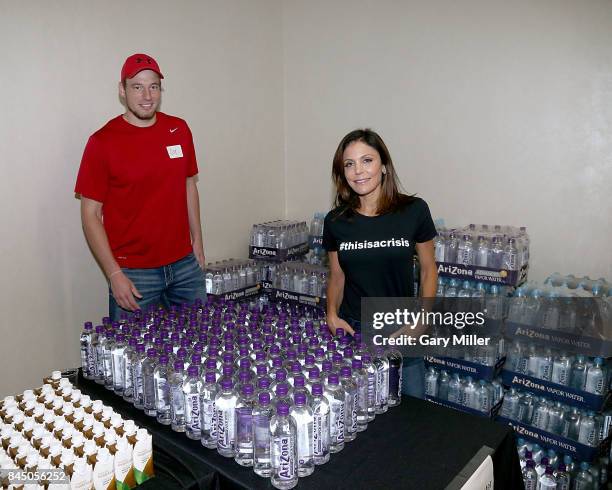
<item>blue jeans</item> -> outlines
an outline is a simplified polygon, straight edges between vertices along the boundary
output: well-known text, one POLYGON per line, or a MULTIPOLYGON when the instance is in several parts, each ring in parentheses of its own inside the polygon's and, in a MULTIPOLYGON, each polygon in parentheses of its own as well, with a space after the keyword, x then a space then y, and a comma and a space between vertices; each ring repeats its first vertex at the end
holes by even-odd
MULTIPOLYGON (((424 378, 425 374, 424 361, 422 357, 403 357, 402 382, 401 392, 406 395, 422 399, 424 399, 424 378)), ((350 318, 344 318, 356 332, 361 332, 361 322, 350 318)))
MULTIPOLYGON (((180 305, 184 303, 192 303, 198 298, 206 300, 205 276, 192 252, 185 257, 173 263, 162 267, 141 269, 133 268, 122 268, 123 272, 133 283, 143 297, 141 299, 135 298, 140 308, 144 309, 151 305, 161 305, 167 308, 172 305, 180 305)), ((109 288, 109 314, 112 321, 119 320, 121 313, 126 311, 118 305, 109 288)))

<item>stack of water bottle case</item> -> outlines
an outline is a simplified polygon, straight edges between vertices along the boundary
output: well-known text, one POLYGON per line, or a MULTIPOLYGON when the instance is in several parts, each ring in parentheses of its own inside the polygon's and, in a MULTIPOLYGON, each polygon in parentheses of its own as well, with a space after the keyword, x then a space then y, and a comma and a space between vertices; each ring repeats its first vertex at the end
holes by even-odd
POLYGON ((400 403, 402 358, 399 352, 376 350, 370 353, 357 334, 354 338, 340 332, 332 337, 319 309, 292 304, 271 302, 262 305, 256 300, 239 303, 211 297, 206 301, 168 310, 149 309, 113 324, 107 319, 94 328, 87 322, 81 336, 81 356, 84 377, 93 379, 163 424, 195 440, 244 466, 252 466, 256 474, 269 478, 276 488, 293 488, 300 478, 310 475, 317 465, 327 463, 331 453, 339 452, 378 416, 400 403))
POLYGON ((0 488, 43 488, 51 485, 55 488, 122 490, 133 488, 153 475, 152 437, 146 430, 138 428, 132 420, 125 420, 110 407, 105 407, 100 400, 92 401, 89 396, 81 394, 58 370, 45 380, 42 387, 4 398, 0 403, 0 488))

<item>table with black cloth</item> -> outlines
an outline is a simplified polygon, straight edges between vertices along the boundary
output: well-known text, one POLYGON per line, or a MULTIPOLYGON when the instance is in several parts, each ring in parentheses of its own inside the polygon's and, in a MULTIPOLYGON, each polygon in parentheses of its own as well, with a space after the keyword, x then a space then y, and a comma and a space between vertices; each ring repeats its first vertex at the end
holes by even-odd
MULTIPOLYGON (((329 463, 317 467, 311 476, 299 479, 298 489, 332 489, 444 489, 484 445, 493 449, 494 479, 495 489, 517 490, 523 487, 514 435, 511 429, 482 418, 459 412, 411 397, 403 397, 400 405, 377 417, 353 442, 347 443, 342 451, 331 455, 329 463)), ((169 426, 164 426, 98 384, 81 378, 79 373, 78 388, 93 399, 100 399, 125 418, 130 418, 153 435, 154 457, 156 476, 139 487, 143 489, 173 489, 177 488, 200 489, 272 489, 270 480, 257 476, 251 468, 241 467, 231 458, 222 457, 214 450, 204 448, 199 441, 190 440, 183 434, 172 431, 169 426)))

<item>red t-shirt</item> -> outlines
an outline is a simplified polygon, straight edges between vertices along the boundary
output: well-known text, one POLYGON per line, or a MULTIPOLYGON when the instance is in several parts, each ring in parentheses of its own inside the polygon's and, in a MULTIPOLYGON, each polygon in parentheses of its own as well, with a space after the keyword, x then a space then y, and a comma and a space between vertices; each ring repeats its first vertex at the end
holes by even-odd
POLYGON ((158 112, 155 125, 143 128, 132 125, 119 116, 113 119, 90 137, 84 151, 74 192, 103 204, 103 222, 114 256, 121 267, 136 268, 150 268, 163 266, 178 260, 190 253, 192 249, 188 218, 186 190, 186 179, 198 173, 192 135, 188 126, 184 120, 158 112))

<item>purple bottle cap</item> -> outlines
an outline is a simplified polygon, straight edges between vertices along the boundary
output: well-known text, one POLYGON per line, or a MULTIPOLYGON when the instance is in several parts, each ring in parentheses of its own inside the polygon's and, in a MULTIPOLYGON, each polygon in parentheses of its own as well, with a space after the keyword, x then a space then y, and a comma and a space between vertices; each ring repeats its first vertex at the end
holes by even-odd
POLYGON ((241 389, 241 393, 246 396, 249 396, 253 394, 254 393, 254 389, 253 385, 249 383, 250 384, 244 384, 241 389))
POLYGON ((272 354, 276 355, 280 353, 280 348, 277 344, 273 344, 270 348, 269 352, 272 354))
POLYGON ((299 362, 294 362, 291 367, 291 373, 294 374, 301 373, 301 364, 300 366, 299 362))
POLYGON ((301 406, 305 405, 306 401, 306 397, 305 393, 301 392, 298 392, 294 394, 294 399, 295 405, 300 406, 301 406))
POLYGON ((95 327, 95 331, 98 335, 99 334, 103 333, 105 329, 104 325, 98 325, 95 327))
POLYGON ((565 464, 563 463, 559 463, 558 468, 560 472, 565 472, 566 470, 567 469, 565 464))
POLYGON ((344 349, 344 358, 352 358, 354 354, 354 352, 352 348, 348 347, 344 349))
POLYGON ((233 374, 233 366, 229 364, 225 364, 222 366, 222 370, 223 376, 232 376, 233 374))
POLYGON ((84 322, 84 328, 88 330, 89 330, 93 329, 93 325, 92 322, 88 321, 86 322, 84 322))
POLYGON ((294 350, 287 350, 286 353, 286 358, 289 360, 296 360, 297 358, 297 352, 294 350))
POLYGON ((545 473, 551 475, 553 474, 553 467, 549 465, 547 467, 546 465, 545 473))
POLYGON ((270 385, 270 380, 267 378, 259 378, 257 382, 257 385, 259 389, 268 389, 270 385))
POLYGON ((255 352, 255 361, 257 362, 261 362, 266 360, 266 354, 264 351, 260 350, 259 350, 255 352))
POLYGON ((288 384, 284 383, 280 382, 282 383, 277 384, 276 389, 276 393, 277 397, 283 397, 287 395, 289 388, 288 384))
POLYGON ((268 369, 266 365, 260 364, 256 366, 256 374, 259 376, 263 376, 267 375, 268 369))
POLYGON ((283 402, 279 402, 276 408, 277 408, 277 415, 280 416, 287 416, 289 413, 289 406, 287 403, 283 402))
POLYGON ((305 385, 305 380, 304 376, 300 375, 294 377, 294 387, 299 388, 303 388, 305 385))
POLYGON ((199 366, 193 364, 189 366, 188 371, 188 376, 191 377, 195 377, 199 376, 199 366))
POLYGON ((157 350, 154 348, 149 348, 147 351, 147 357, 151 357, 152 358, 157 356, 157 350))
POLYGON ((315 364, 315 358, 314 356, 309 354, 305 356, 305 365, 309 365, 310 366, 315 364))
POLYGON ((532 452, 528 450, 526 450, 525 453, 525 459, 528 460, 532 459, 532 452))
POLYGON ((335 352, 336 350, 336 345, 334 341, 331 340, 327 342, 327 350, 330 351, 335 352))
POLYGON ((186 349, 181 347, 177 350, 176 357, 179 359, 185 360, 187 357, 188 352, 187 351, 186 349))
POLYGON ((169 361, 169 357, 167 355, 163 354, 159 356, 159 364, 163 365, 167 365, 169 361))
POLYGON ((345 366, 341 368, 340 372, 340 376, 343 378, 350 378, 352 375, 352 370, 350 367, 346 366, 345 366))
POLYGON ((185 348, 189 348, 191 344, 190 345, 190 340, 187 338, 182 338, 180 341, 180 347, 185 348))
POLYGON ((232 389, 233 387, 233 381, 230 379, 223 379, 221 382, 221 386, 224 391, 228 391, 232 389))
POLYGON ((547 457, 542 457, 541 460, 541 464, 546 467, 549 463, 549 458, 547 457))
POLYGON ((325 372, 331 372, 332 370, 332 362, 328 360, 326 360, 322 362, 322 371, 325 372))
POLYGON ((250 371, 240 371, 239 374, 239 379, 240 383, 244 383, 249 381, 250 380, 252 376, 252 372, 250 371))
POLYGON ((362 339, 362 334, 359 332, 355 332, 353 338, 354 336, 354 339, 357 344, 361 343, 362 339))
POLYGON ((527 459, 526 466, 528 468, 534 468, 535 466, 535 462, 533 460, 529 459, 528 461, 527 459))
POLYGON ((180 372, 184 370, 184 362, 179 360, 178 360, 174 362, 173 367, 176 372, 180 372))
POLYGON ((145 344, 143 343, 138 343, 136 346, 136 352, 139 353, 144 353, 145 351, 145 344))
POLYGON ((332 356, 332 362, 335 363, 342 363, 343 361, 343 357, 341 353, 335 352, 332 356))
POLYGON ((309 380, 316 379, 317 379, 321 376, 317 367, 315 367, 310 369, 309 368, 308 375, 309 380))
POLYGON ((328 383, 334 385, 338 385, 339 383, 339 378, 337 374, 335 373, 331 373, 328 377, 328 383))
POLYGON ((263 393, 259 393, 258 398, 259 404, 265 406, 269 405, 270 403, 270 394, 266 392, 261 392, 263 393))
POLYGON ((171 344, 164 344, 163 350, 164 354, 169 354, 173 352, 173 345, 171 344))
POLYGON ((285 370, 283 369, 279 369, 277 372, 276 370, 275 379, 278 382, 282 382, 286 380, 287 378, 287 374, 285 370))
POLYGON ((253 350, 256 351, 261 350, 263 347, 262 343, 258 340, 253 342, 253 350))
POLYGON ((234 348, 234 344, 232 343, 225 343, 223 347, 224 351, 229 353, 233 353, 235 349, 234 348))
POLYGON ((191 358, 191 362, 194 364, 201 364, 201 355, 199 354, 192 354, 191 358))
POLYGON ((203 345, 200 343, 198 342, 194 344, 193 348, 193 352, 201 355, 203 352, 203 345))
POLYGON ((229 364, 233 363, 234 359, 234 355, 231 353, 225 352, 222 357, 223 363, 229 364))
POLYGON ((108 331, 106 334, 106 338, 111 340, 115 338, 115 332, 113 331, 108 331))
POLYGON ((315 349, 315 354, 314 352, 315 358, 320 358, 325 356, 325 352, 323 348, 319 347, 320 348, 315 349))
POLYGON ((371 361, 371 355, 368 353, 363 353, 361 357, 362 357, 362 363, 370 363, 371 361))
POLYGON ((206 361, 205 366, 207 370, 215 370, 216 368, 216 359, 212 357, 209 357, 206 361))
POLYGON ((336 331, 336 336, 342 338, 345 334, 345 330, 342 328, 337 328, 336 331))
POLYGON ((283 362, 281 358, 279 357, 275 357, 274 359, 273 357, 272 364, 273 368, 281 368, 283 364, 283 362))
POLYGON ((314 383, 312 386, 312 394, 315 396, 321 396, 323 392, 323 388, 322 384, 318 383, 314 383))
POLYGON ((306 354, 308 351, 308 346, 305 344, 300 344, 297 350, 299 354, 306 354))
POLYGON ((239 363, 239 368, 242 370, 246 369, 250 369, 251 363, 250 359, 241 359, 239 363))
POLYGON ((352 368, 355 369, 362 369, 362 361, 358 359, 353 359, 352 362, 352 368))
POLYGON ((130 338, 128 341, 128 345, 132 347, 135 347, 137 344, 137 339, 135 338, 130 338))

